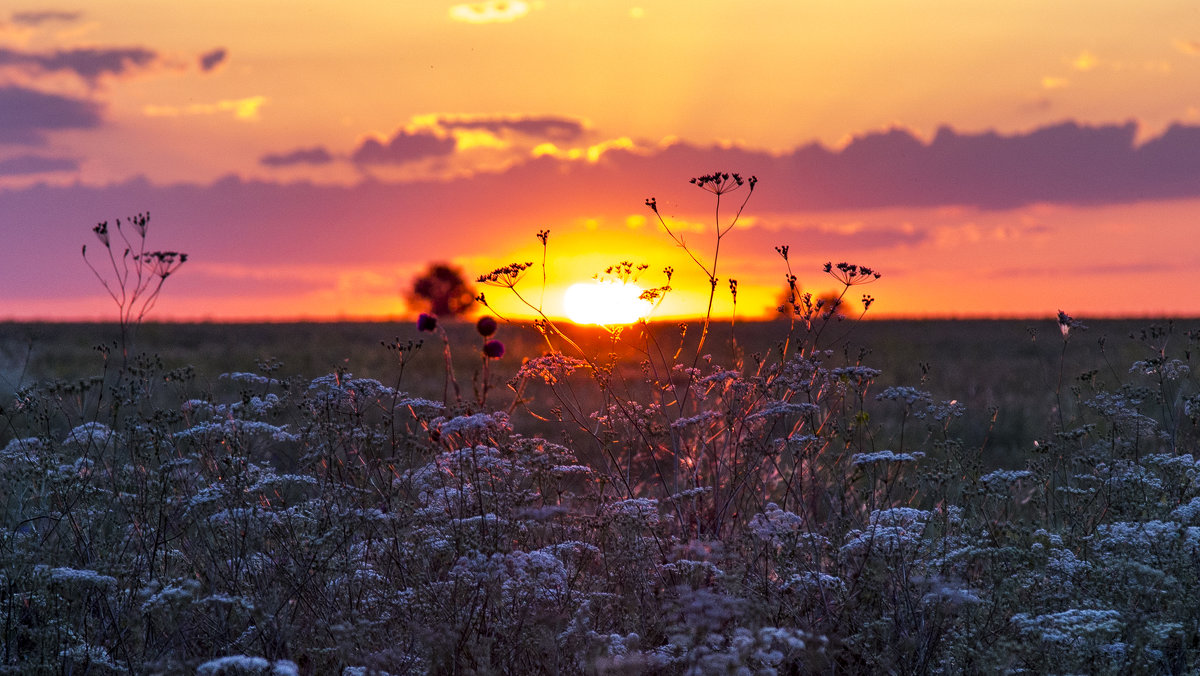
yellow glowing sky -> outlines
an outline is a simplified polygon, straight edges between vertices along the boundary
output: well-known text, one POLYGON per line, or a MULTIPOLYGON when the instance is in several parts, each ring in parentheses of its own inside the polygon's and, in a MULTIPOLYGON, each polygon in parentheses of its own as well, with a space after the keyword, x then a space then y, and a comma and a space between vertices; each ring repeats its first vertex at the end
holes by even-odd
MULTIPOLYGON (((928 144, 942 129, 1012 138, 1068 122, 1087 127, 1135 125, 1138 144, 1159 137, 1173 125, 1200 125, 1200 6, 1176 1, 965 2, 961 0, 707 1, 304 2, 293 0, 95 0, 76 6, 17 0, 0 11, 0 93, 35 92, 93 106, 91 124, 0 128, 0 224, 8 242, 26 242, 18 229, 39 223, 37 243, 10 245, 0 260, 0 282, 11 291, 0 303, 0 318, 104 317, 110 308, 76 254, 91 224, 155 206, 154 246, 187 249, 194 257, 167 288, 156 315, 173 318, 381 317, 407 314, 401 291, 428 260, 449 260, 473 276, 513 260, 541 260, 536 230, 552 229, 546 308, 557 316, 562 289, 624 258, 647 263, 650 286, 666 264, 677 269, 676 288, 661 316, 685 316, 701 310, 708 295, 703 279, 642 208, 641 197, 664 194, 664 215, 693 232, 697 249, 711 252, 711 205, 704 194, 686 192, 686 178, 715 170, 740 171, 815 143, 833 154, 870 135, 898 129, 928 144), (363 185, 413 186, 425 182, 456 187, 417 206, 401 198, 346 222, 294 205, 303 187, 340 186, 350 191, 329 197, 360 205, 363 185), (152 51, 152 60, 88 78, 51 60, 67 51, 136 48, 152 51), (614 168, 643 167, 643 187, 596 200, 578 167, 602 174, 610 157, 614 168), (373 139, 384 146, 398 136, 449 148, 373 165, 354 155, 373 139), (34 282, 56 256, 70 261, 62 283, 34 282), (572 129, 520 131, 522 122, 567 121, 572 129), (64 161, 69 169, 27 170, 31 158, 64 161), (671 148, 694 148, 697 162, 663 159, 671 148), (320 150, 322 162, 292 161, 292 152, 320 150), (33 208, 39 185, 60 190, 33 208), (206 71, 198 60, 223 49, 206 71), (171 186, 192 186, 185 198, 171 186)), ((824 261, 850 259, 881 269, 886 277, 869 289, 880 315, 1043 316, 1061 306, 1078 314, 1200 314, 1200 300, 1165 290, 1200 284, 1200 260, 1191 231, 1200 220, 1200 193, 1113 199, 1035 194, 1008 204, 945 200, 785 208, 782 196, 808 188, 766 173, 742 225, 730 235, 718 276, 741 280, 738 314, 761 315, 775 305, 784 271, 772 245, 791 243, 793 265, 807 289, 821 293, 833 287, 817 274, 824 261)), ((539 296, 540 270, 525 280, 530 294, 539 296)), ((873 167, 886 174, 890 156, 881 151, 873 167)), ((502 310, 516 309, 491 289, 502 310)), ((726 292, 716 311, 730 313, 726 292)))

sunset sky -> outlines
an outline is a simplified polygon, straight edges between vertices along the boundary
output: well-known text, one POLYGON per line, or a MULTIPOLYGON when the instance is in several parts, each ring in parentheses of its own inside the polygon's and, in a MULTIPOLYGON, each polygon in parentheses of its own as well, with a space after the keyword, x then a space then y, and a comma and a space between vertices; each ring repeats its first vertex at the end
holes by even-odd
MULTIPOLYGON (((725 279, 739 279, 738 315, 765 316, 777 304, 787 269, 773 247, 788 244, 791 267, 805 290, 824 294, 834 286, 820 270, 826 261, 868 264, 884 276, 869 288, 875 316, 994 317, 1200 315, 1200 4, 1164 0, 1083 2, 896 0, 710 2, 706 0, 544 0, 459 4, 429 0, 343 3, 288 0, 91 0, 73 5, 15 0, 0 12, 0 319, 109 319, 116 309, 80 255, 102 253, 93 225, 150 211, 149 248, 188 252, 189 260, 167 282, 151 318, 190 320, 389 318, 411 314, 402 292, 429 262, 448 261, 473 278, 510 262, 541 261, 538 230, 550 229, 545 309, 560 316, 563 289, 623 259, 649 265, 642 282, 656 287, 667 264, 676 270, 672 291, 658 312, 664 318, 703 312, 708 290, 700 271, 663 231, 643 202, 653 195, 664 216, 705 262, 713 256, 714 201, 687 179, 718 170, 758 176, 758 185, 739 223, 720 244, 718 314, 732 311, 725 279)), ((517 289, 541 298, 541 274, 534 268, 517 289)), ((504 288, 485 292, 506 313, 516 308, 504 288)), ((744 195, 739 191, 722 202, 723 225, 744 195)))

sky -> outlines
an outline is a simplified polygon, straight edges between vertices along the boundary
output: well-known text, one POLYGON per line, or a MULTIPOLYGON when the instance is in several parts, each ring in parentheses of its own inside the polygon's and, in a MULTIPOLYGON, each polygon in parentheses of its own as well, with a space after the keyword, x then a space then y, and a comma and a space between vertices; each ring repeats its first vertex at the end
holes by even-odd
MULTIPOLYGON (((189 254, 164 282, 148 318, 171 320, 391 319, 413 315, 404 292, 430 263, 447 262, 472 279, 513 262, 534 263, 515 290, 553 316, 561 316, 563 291, 621 261, 648 265, 638 283, 659 287, 670 265, 672 289, 655 313, 663 319, 704 313, 710 284, 689 252, 711 269, 718 230, 734 225, 720 241, 714 313, 752 318, 775 314, 789 269, 804 290, 822 296, 837 287, 821 270, 825 262, 866 264, 883 276, 848 295, 853 313, 864 290, 874 298, 869 317, 1052 317, 1061 309, 1075 316, 1200 316, 1200 4, 1164 0, 965 3, 958 0, 885 0, 713 2, 702 0, 367 1, 340 3, 292 0, 93 0, 76 4, 14 0, 0 15, 0 319, 114 319, 119 305, 104 289, 120 289, 95 226, 106 221, 119 262, 115 221, 149 211, 146 248, 189 254), (716 198, 688 181, 716 171, 757 176, 756 186, 716 198), (645 203, 649 197, 687 250, 679 247, 645 203), (726 284, 738 279, 736 308, 726 284)), ((489 301, 504 314, 527 315, 510 289, 483 287, 489 301)))

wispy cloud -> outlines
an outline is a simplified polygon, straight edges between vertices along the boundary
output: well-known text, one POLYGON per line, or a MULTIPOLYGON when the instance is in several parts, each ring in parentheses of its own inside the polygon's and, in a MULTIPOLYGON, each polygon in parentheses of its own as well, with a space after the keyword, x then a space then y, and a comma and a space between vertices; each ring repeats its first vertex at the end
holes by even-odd
POLYGON ((514 21, 528 15, 531 10, 537 7, 537 3, 529 3, 519 0, 487 0, 482 2, 466 3, 455 5, 448 10, 451 20, 474 24, 505 23, 514 21))
POLYGON ((466 129, 481 129, 496 134, 519 134, 532 137, 555 140, 573 140, 582 137, 587 129, 585 123, 577 118, 549 115, 450 115, 438 116, 431 120, 432 124, 447 130, 466 129))
POLYGON ((301 148, 283 153, 263 155, 260 159, 260 164, 271 167, 283 167, 301 165, 325 165, 334 161, 334 156, 325 147, 315 146, 317 147, 301 148))
POLYGON ((226 113, 232 113, 235 118, 244 121, 254 121, 258 119, 260 110, 269 100, 264 96, 253 96, 237 99, 229 99, 208 103, 190 104, 186 106, 160 105, 148 105, 143 108, 143 114, 149 117, 172 117, 198 115, 212 115, 226 113))
POLYGON ((79 12, 59 11, 36 11, 14 12, 11 16, 11 21, 14 23, 27 26, 37 26, 45 23, 54 22, 59 22, 68 23, 76 21, 83 15, 79 12))

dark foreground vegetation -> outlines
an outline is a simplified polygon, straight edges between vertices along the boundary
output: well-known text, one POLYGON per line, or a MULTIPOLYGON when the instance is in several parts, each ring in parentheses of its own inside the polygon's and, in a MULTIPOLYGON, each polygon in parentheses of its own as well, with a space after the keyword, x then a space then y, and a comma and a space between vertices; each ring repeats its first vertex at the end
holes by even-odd
POLYGON ((3 325, 0 343, 5 393, 0 408, 0 493, 4 501, 0 578, 0 668, 15 673, 493 673, 893 673, 990 672, 1186 673, 1197 668, 1200 564, 1200 461, 1196 457, 1197 389, 1191 362, 1196 342, 1183 323, 1094 322, 1065 336, 1048 320, 998 322, 860 322, 823 349, 800 351, 759 370, 788 324, 745 324, 708 338, 712 356, 663 374, 645 371, 646 345, 673 352, 681 345, 678 325, 626 329, 616 344, 599 328, 570 332, 584 349, 617 353, 601 387, 589 365, 546 350, 535 330, 501 324, 506 356, 485 361, 473 324, 445 325, 460 392, 453 395, 439 338, 409 325, 143 325, 137 353, 122 367, 107 325, 3 325))

